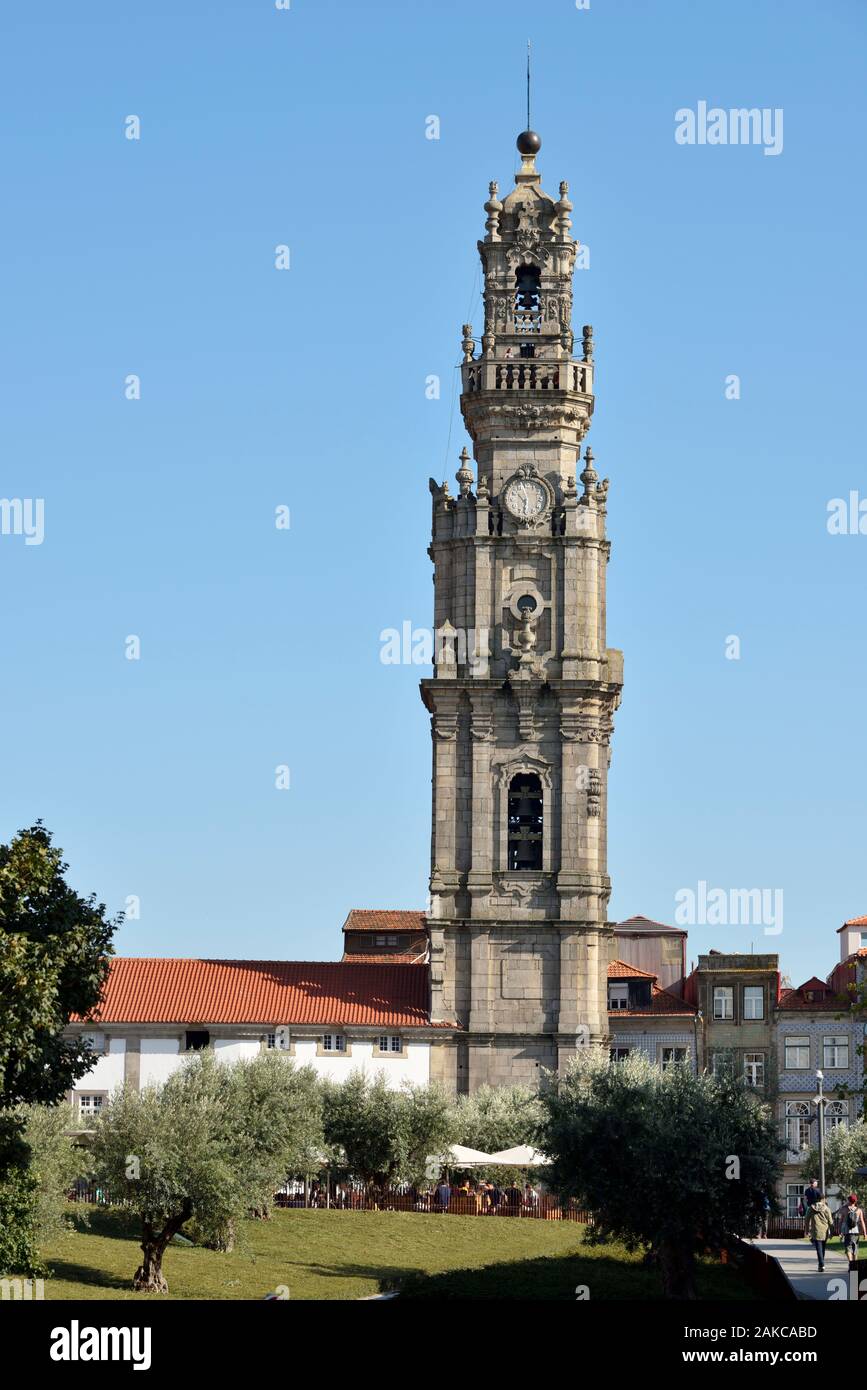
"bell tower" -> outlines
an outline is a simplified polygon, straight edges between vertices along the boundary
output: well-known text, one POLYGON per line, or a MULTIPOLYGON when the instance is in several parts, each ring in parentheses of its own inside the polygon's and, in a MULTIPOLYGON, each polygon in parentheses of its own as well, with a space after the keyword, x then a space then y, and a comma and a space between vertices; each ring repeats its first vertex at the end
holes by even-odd
POLYGON ((606 838, 609 743, 622 685, 622 653, 606 648, 607 480, 599 481, 589 447, 580 455, 594 409, 593 330, 584 326, 580 356, 575 355, 572 326, 573 275, 578 245, 570 234, 572 205, 564 182, 556 202, 542 190, 535 160, 542 141, 529 129, 517 137, 522 163, 512 191, 500 202, 497 183, 490 184, 485 238, 477 244, 484 274, 484 328, 478 352, 471 324, 463 327, 461 408, 477 468, 477 479, 465 448, 461 453, 457 495, 431 481, 435 617, 434 675, 421 683, 422 698, 431 716, 434 761, 430 914, 432 1018, 461 1026, 452 1044, 434 1049, 442 1080, 464 1092, 484 1084, 537 1083, 542 1067, 560 1067, 581 1047, 607 1044, 607 967, 611 950, 606 838))

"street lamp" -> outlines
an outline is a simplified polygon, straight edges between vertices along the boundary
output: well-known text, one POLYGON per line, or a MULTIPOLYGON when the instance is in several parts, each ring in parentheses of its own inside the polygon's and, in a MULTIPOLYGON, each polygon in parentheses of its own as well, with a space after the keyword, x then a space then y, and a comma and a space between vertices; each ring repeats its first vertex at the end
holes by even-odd
POLYGON ((817 1085, 817 1093, 813 1100, 813 1104, 817 1106, 819 1159, 820 1169, 820 1192, 825 1197, 825 1140, 824 1117, 825 1107, 828 1103, 823 1091, 823 1073, 821 1069, 817 1069, 816 1075, 817 1085))

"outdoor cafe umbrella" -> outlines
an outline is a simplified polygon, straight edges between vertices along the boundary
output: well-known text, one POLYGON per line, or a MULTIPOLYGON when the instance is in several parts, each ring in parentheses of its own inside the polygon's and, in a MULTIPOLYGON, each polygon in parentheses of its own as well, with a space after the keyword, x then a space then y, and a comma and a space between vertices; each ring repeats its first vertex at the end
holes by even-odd
POLYGON ((468 1147, 460 1145, 452 1145, 446 1152, 444 1156, 447 1162, 453 1167, 468 1167, 486 1164, 490 1161, 490 1156, 484 1152, 468 1147))
POLYGON ((489 1164, 523 1168, 524 1167, 547 1166, 551 1161, 530 1145, 521 1145, 496 1152, 488 1157, 487 1161, 489 1164))

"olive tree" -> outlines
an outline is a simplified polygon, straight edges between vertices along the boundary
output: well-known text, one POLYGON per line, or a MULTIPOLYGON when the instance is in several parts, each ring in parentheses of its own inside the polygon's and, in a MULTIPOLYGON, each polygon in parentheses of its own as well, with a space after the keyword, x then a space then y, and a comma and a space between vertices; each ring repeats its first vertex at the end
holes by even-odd
POLYGON ((231 1065, 219 1063, 210 1051, 191 1056, 161 1087, 119 1088, 98 1118, 92 1148, 94 1171, 115 1196, 123 1198, 141 1221, 143 1259, 132 1280, 135 1290, 166 1292, 168 1287, 162 1268, 164 1252, 171 1239, 190 1221, 223 1246, 247 1212, 272 1196, 299 1154, 309 1152, 320 1136, 320 1116, 311 1069, 296 1070, 290 1059, 265 1055, 231 1065))
POLYGON ((382 1186, 394 1181, 420 1181, 424 1176, 428 1156, 440 1154, 455 1139, 456 1125, 454 1106, 449 1096, 438 1085, 413 1086, 407 1083, 399 1090, 390 1089, 382 1072, 373 1077, 355 1070, 343 1083, 326 1082, 323 1086, 323 1124, 326 1143, 342 1152, 347 1169, 365 1182, 382 1186))
POLYGON ((544 1116, 538 1134, 539 1147, 553 1160, 549 1178, 564 1196, 573 1196, 595 1215, 588 1238, 595 1242, 622 1241, 628 1249, 651 1248, 658 1262, 666 1297, 694 1298, 696 1255, 725 1248, 741 1237, 754 1235, 780 1175, 782 1149, 770 1111, 734 1076, 695 1075, 683 1064, 664 1071, 638 1056, 617 1064, 592 1053, 580 1057, 541 1094, 544 1116))
MULTIPOLYGON (((864 1180, 857 1177, 857 1169, 867 1166, 867 1124, 862 1120, 850 1127, 838 1126, 825 1135, 824 1148, 826 1186, 837 1185, 844 1195, 857 1190, 864 1180)), ((818 1175, 820 1168, 818 1148, 812 1147, 806 1157, 804 1168, 818 1175)))

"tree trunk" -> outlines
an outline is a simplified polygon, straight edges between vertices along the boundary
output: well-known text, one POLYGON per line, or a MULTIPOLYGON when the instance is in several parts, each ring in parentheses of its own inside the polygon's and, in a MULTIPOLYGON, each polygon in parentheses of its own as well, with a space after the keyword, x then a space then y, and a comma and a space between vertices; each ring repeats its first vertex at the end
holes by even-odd
POLYGON ((226 1253, 232 1253, 235 1243, 235 1232, 234 1223, 230 1220, 219 1230, 210 1246, 214 1250, 226 1253))
POLYGON ((656 1248, 663 1287, 663 1296, 672 1299, 688 1300, 697 1298, 695 1286, 695 1261, 693 1252, 674 1242, 661 1241, 656 1248))
POLYGON ((142 1241, 143 1261, 136 1271, 133 1282, 134 1291, 164 1293, 168 1293, 168 1284, 162 1272, 162 1260, 165 1248, 165 1243, 161 1241, 142 1241))
POLYGON ((183 1211, 167 1221, 161 1230, 157 1230, 147 1218, 143 1218, 141 1247, 144 1259, 134 1275, 133 1286, 135 1291, 163 1293, 168 1293, 168 1284, 162 1272, 162 1260, 166 1247, 171 1239, 191 1216, 191 1204, 188 1200, 184 1202, 183 1211))

